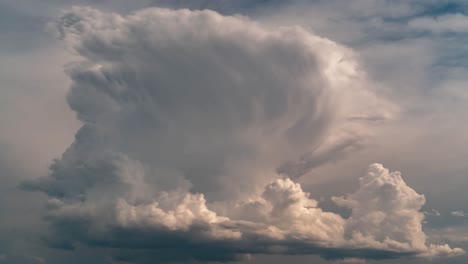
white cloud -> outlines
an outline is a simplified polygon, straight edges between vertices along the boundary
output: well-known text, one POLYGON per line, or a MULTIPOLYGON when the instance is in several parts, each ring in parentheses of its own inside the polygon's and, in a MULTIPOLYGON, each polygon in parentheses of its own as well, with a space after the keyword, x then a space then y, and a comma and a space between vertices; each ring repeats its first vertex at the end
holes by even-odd
POLYGON ((445 245, 441 246, 437 245, 426 245, 426 236, 422 229, 422 222, 424 218, 424 214, 419 211, 425 202, 425 197, 417 193, 405 183, 401 177, 400 172, 390 172, 380 164, 373 164, 369 166, 368 174, 360 179, 360 187, 358 191, 346 197, 333 197, 333 201, 338 205, 347 207, 352 210, 351 216, 346 220, 345 229, 345 235, 351 243, 356 243, 358 246, 371 245, 375 248, 383 248, 391 250, 421 252, 421 254, 433 254, 437 255, 443 252, 459 254, 459 250, 453 250, 445 245))
POLYGON ((425 235, 422 231, 421 222, 425 216, 419 211, 425 201, 424 196, 417 193, 405 184, 401 177, 399 172, 393 172, 391 173, 380 164, 374 164, 369 167, 368 175, 360 179, 360 189, 355 193, 345 198, 341 197, 334 197, 334 201, 339 205, 348 207, 352 209, 352 213, 346 224, 346 236, 357 242, 362 241, 365 243, 374 243, 378 246, 393 248, 396 250, 408 249, 423 250, 425 247, 425 235))
MULTIPOLYGON (((465 80, 460 78, 453 82, 453 76, 440 76, 430 70, 443 64, 463 63, 463 31, 440 31, 451 33, 449 39, 444 35, 419 34, 415 40, 411 28, 395 27, 394 19, 385 20, 381 17, 399 18, 424 13, 425 4, 433 5, 435 1, 369 1, 365 0, 348 5, 340 1, 308 1, 287 13, 285 9, 269 9, 278 15, 270 20, 276 25, 301 24, 316 31, 318 35, 330 37, 354 45, 367 62, 373 78, 383 81, 391 88, 390 93, 400 102, 416 108, 424 106, 425 111, 437 108, 440 112, 438 116, 420 112, 416 117, 404 114, 407 124, 393 123, 381 138, 378 148, 354 153, 365 143, 367 130, 359 132, 356 138, 350 133, 329 138, 327 144, 298 159, 294 158, 283 167, 291 176, 303 174, 316 166, 353 152, 346 162, 332 163, 325 167, 334 171, 316 171, 299 181, 308 191, 313 181, 316 188, 312 193, 312 198, 347 192, 352 186, 343 175, 353 175, 371 161, 378 160, 399 168, 412 177, 410 182, 429 197, 429 205, 438 208, 462 208, 465 195, 464 188, 466 165, 463 146, 466 138, 461 120, 465 117, 465 80), (458 104, 463 113, 452 110, 458 104), (431 99, 424 96, 430 89, 431 99), (326 180, 327 184, 316 184, 326 180)), ((60 101, 62 90, 53 88, 60 84, 63 89, 68 81, 57 75, 62 71, 57 66, 67 59, 56 60, 56 47, 47 42, 47 49, 37 49, 45 38, 38 29, 45 18, 39 20, 22 17, 13 20, 16 28, 23 29, 13 34, 10 27, 4 27, 5 35, 14 35, 3 48, 2 65, 2 113, 1 140, 3 173, 2 186, 6 187, 20 179, 33 178, 47 171, 45 165, 71 141, 76 125, 60 101), (26 53, 24 46, 35 48, 26 53), (22 172, 16 173, 8 168, 16 168, 22 172)), ((132 168, 127 179, 119 172, 119 183, 112 188, 104 183, 96 187, 86 187, 89 197, 76 192, 76 200, 87 198, 90 205, 98 200, 123 201, 138 208, 150 205, 156 200, 160 209, 170 216, 172 208, 163 206, 159 200, 164 189, 181 188, 173 192, 167 192, 168 196, 175 195, 173 208, 187 195, 192 184, 184 178, 184 173, 163 168, 157 170, 145 161, 121 161, 121 170, 132 168), (146 183, 147 178, 159 178, 160 173, 171 175, 165 183, 146 183), (134 175, 143 175, 143 180, 133 179, 134 175), (109 197, 113 191, 117 195, 109 197)), ((1 208, 10 212, 2 218, 3 227, 0 236, 6 245, 14 245, 5 252, 11 262, 15 256, 7 252, 27 252, 29 262, 36 254, 17 241, 21 234, 7 236, 17 227, 29 237, 37 236, 28 231, 39 223, 41 194, 29 194, 27 208, 16 206, 23 196, 23 192, 15 191, 15 199, 10 199, 11 193, 6 191, 1 208)), ((206 207, 218 216, 262 222, 261 216, 239 212, 239 216, 227 213, 220 209, 224 203, 213 203, 220 195, 214 195, 212 190, 219 193, 229 193, 226 197, 249 195, 254 199, 262 200, 250 190, 240 195, 234 195, 245 188, 230 192, 228 187, 242 184, 235 177, 229 176, 222 191, 210 187, 194 190, 205 193, 206 207)), ((67 6, 69 1, 43 1, 39 4, 32 1, 9 1, 4 1, 5 23, 18 13, 25 12, 33 16, 54 14, 62 6, 67 6)), ((86 1, 81 2, 124 12, 142 5, 144 1, 86 1)), ((182 6, 196 2, 211 3, 209 7, 232 13, 220 4, 228 2, 229 8, 238 3, 249 5, 246 9, 235 8, 234 12, 241 11, 260 19, 250 9, 255 1, 186 1, 182 6)), ((268 169, 265 178, 250 188, 263 191, 263 184, 277 176, 268 169)), ((57 193, 69 193, 75 183, 70 181, 54 188, 57 193)), ((453 231, 455 245, 460 246, 457 239, 466 241, 466 230, 453 231)), ((70 197, 57 199, 51 207, 77 202, 66 200, 70 197)), ((99 207, 98 214, 116 207, 110 203, 99 207)), ((431 8, 445 7, 445 3, 437 0, 431 8)), ((439 223, 446 220, 442 218, 429 217, 429 229, 433 218, 439 223)), ((289 7, 295 1, 283 1, 281 7, 289 7)), ((249 208, 255 212, 260 204, 252 203, 249 208)), ((250 175, 250 169, 241 169, 241 174, 250 175)), ((76 165, 86 156, 85 152, 77 160, 76 165)), ((461 222, 463 218, 454 218, 447 220, 461 222)), ((263 201, 266 206, 264 212, 268 216, 268 203, 263 201)), ((87 254, 71 253, 78 258, 87 254)), ((259 1, 263 3, 277 3, 281 1, 259 1)), ((456 8, 466 4, 456 2, 456 8)), ((87 175, 85 167, 80 175, 87 175)), ((207 186, 214 185, 207 178, 207 186)), ((258 10, 267 10, 263 4, 258 10)), ((78 181, 75 185, 80 186, 84 181, 78 181)), ((431 243, 444 240, 433 239, 431 243)), ((105 220, 96 219, 96 224, 105 220)), ((170 1, 180 3, 185 1, 170 1)))
POLYGON ((424 196, 418 194, 404 183, 398 171, 390 173, 379 164, 372 164, 369 168, 368 174, 360 179, 360 189, 344 198, 334 197, 336 204, 352 208, 351 216, 346 219, 335 213, 325 212, 317 206, 317 201, 309 198, 309 194, 303 191, 300 185, 288 179, 277 179, 266 185, 259 195, 248 200, 239 202, 229 210, 225 216, 210 209, 203 195, 183 192, 163 192, 150 202, 135 204, 131 202, 124 195, 116 201, 100 201, 91 195, 80 203, 67 203, 57 199, 51 200, 49 219, 53 222, 59 223, 81 219, 90 223, 92 232, 83 237, 78 236, 73 238, 82 243, 111 243, 118 247, 125 247, 125 240, 115 240, 119 233, 114 230, 126 230, 127 234, 122 239, 132 239, 132 233, 139 237, 143 231, 150 238, 141 238, 139 242, 131 247, 147 247, 155 243, 151 241, 161 236, 172 236, 176 239, 182 239, 181 251, 188 242, 203 245, 214 243, 222 243, 229 246, 221 249, 227 254, 234 252, 246 254, 255 253, 321 254, 328 258, 343 258, 344 263, 352 263, 368 258, 384 258, 388 256, 408 255, 424 257, 447 256, 455 256, 465 253, 461 248, 452 248, 447 245, 428 244, 421 226, 423 215, 419 210, 424 203, 424 196), (255 247, 250 244, 255 241, 255 247))
POLYGON ((238 181, 257 181, 240 188, 246 190, 267 184, 272 169, 304 159, 307 165, 298 173, 291 169, 282 170, 284 174, 302 174, 314 167, 331 160, 362 143, 369 131, 360 121, 387 118, 392 115, 393 108, 375 95, 364 73, 359 69, 352 51, 333 42, 310 34, 300 28, 282 28, 271 31, 245 18, 235 17, 224 17, 213 12, 174 11, 163 9, 150 9, 125 17, 115 14, 105 14, 93 9, 81 8, 64 14, 58 24, 58 31, 68 44, 88 62, 71 65, 68 70, 74 82, 68 101, 80 119, 98 131, 92 133, 105 134, 115 151, 132 152, 132 158, 162 169, 163 165, 174 174, 185 174, 179 170, 190 171, 190 175, 181 175, 189 178, 195 190, 221 195, 239 191, 238 181), (225 186, 221 192, 212 188, 207 190, 214 182, 225 186))
POLYGON ((352 209, 351 217, 345 220, 338 214, 323 211, 291 177, 298 177, 315 167, 334 160, 352 151, 369 136, 372 121, 390 118, 396 108, 376 95, 365 73, 361 71, 352 51, 331 41, 311 34, 299 27, 267 28, 244 17, 228 17, 209 11, 146 9, 127 16, 102 12, 89 8, 73 8, 63 14, 55 25, 59 36, 83 61, 68 65, 67 71, 73 82, 68 98, 69 105, 84 124, 69 149, 53 164, 49 178, 25 184, 27 188, 43 191, 51 197, 48 218, 55 230, 50 239, 51 244, 67 247, 77 242, 93 246, 133 249, 149 249, 159 262, 191 259, 232 260, 239 254, 257 253, 320 254, 327 258, 382 258, 403 255, 420 255, 457 254, 463 251, 446 246, 428 245, 420 225, 424 215, 419 211, 426 199, 405 184, 397 172, 389 173, 381 164, 372 164, 357 192, 344 198, 334 198, 337 203, 352 209), (216 253, 199 255, 209 244, 216 253), (164 249, 168 245, 176 245, 172 256, 164 249))

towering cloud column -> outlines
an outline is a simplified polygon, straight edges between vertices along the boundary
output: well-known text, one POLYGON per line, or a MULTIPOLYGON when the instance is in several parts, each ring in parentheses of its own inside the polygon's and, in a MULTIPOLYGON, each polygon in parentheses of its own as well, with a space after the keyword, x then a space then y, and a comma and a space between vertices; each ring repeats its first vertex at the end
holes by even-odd
MULTIPOLYGON (((54 25, 58 35, 81 60, 67 65, 67 71, 73 83, 67 101, 83 124, 71 146, 52 166, 49 177, 25 184, 26 188, 42 191, 50 197, 48 218, 53 228, 48 241, 55 247, 72 248, 79 244, 103 249, 117 259, 143 263, 192 260, 229 261, 245 254, 319 254, 328 258, 376 258, 423 254, 429 251, 421 227, 422 215, 418 212, 425 199, 406 185, 396 173, 390 174, 380 165, 372 165, 369 174, 362 179, 360 191, 345 198, 336 198, 336 202, 352 209, 351 217, 345 220, 338 214, 323 211, 294 180, 315 167, 338 158, 362 145, 373 121, 387 118, 395 112, 392 105, 375 95, 365 75, 359 68, 352 51, 329 40, 313 35, 299 27, 270 29, 243 17, 223 16, 211 11, 148 9, 126 16, 85 8, 74 8, 65 12, 54 25)), ((446 246, 449 255, 453 250, 446 246)))

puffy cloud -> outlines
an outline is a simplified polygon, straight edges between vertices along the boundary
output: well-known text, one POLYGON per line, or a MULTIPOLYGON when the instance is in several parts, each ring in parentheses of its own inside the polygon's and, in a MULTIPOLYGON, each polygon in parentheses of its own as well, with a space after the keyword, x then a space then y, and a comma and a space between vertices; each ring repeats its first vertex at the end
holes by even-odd
POLYGON ((266 186, 264 191, 261 196, 260 204, 264 207, 256 209, 265 214, 263 221, 275 226, 283 230, 288 230, 289 235, 299 239, 302 237, 322 242, 335 241, 341 239, 343 232, 343 219, 338 215, 323 211, 317 207, 317 201, 309 198, 309 193, 305 193, 299 184, 294 182, 289 179, 277 179, 266 186))
POLYGON ((460 249, 453 250, 447 245, 426 245, 426 236, 422 229, 422 222, 424 215, 420 210, 425 202, 425 197, 406 185, 401 176, 400 172, 390 172, 380 164, 372 164, 369 167, 368 174, 360 179, 360 187, 358 191, 346 197, 333 197, 333 200, 336 204, 350 208, 352 212, 345 225, 345 237, 352 243, 356 243, 357 246, 373 245, 372 248, 383 248, 398 251, 411 251, 426 255, 453 254, 457 254, 461 253, 460 249))
POLYGON ((319 254, 328 259, 352 260, 370 258, 378 259, 407 255, 449 255, 456 251, 447 246, 427 245, 421 227, 423 216, 419 210, 426 200, 405 184, 398 173, 390 173, 380 165, 373 164, 357 192, 344 198, 335 198, 336 203, 351 208, 351 215, 347 220, 337 214, 323 211, 294 180, 317 166, 337 159, 363 145, 373 121, 391 117, 396 108, 375 95, 365 74, 360 70, 352 51, 329 40, 315 36, 299 27, 270 29, 240 16, 223 16, 211 11, 147 9, 126 16, 85 8, 73 8, 62 15, 54 25, 58 35, 82 60, 66 66, 72 82, 67 102, 84 124, 75 137, 75 141, 51 167, 49 177, 23 184, 24 188, 41 191, 49 195, 48 218, 52 228, 47 240, 51 246, 69 249, 82 246, 102 247, 117 260, 144 263, 193 260, 230 261, 248 254, 319 254))
POLYGON ((426 257, 459 255, 464 253, 462 249, 426 243, 426 237, 421 228, 422 214, 419 210, 424 202, 424 197, 415 192, 403 182, 398 172, 390 173, 379 164, 374 164, 369 167, 369 173, 361 179, 361 186, 356 192, 344 198, 335 198, 335 203, 352 208, 351 216, 346 219, 335 213, 325 212, 317 206, 317 201, 309 198, 309 194, 303 191, 300 185, 288 179, 277 179, 266 185, 261 193, 247 201, 238 202, 226 216, 221 216, 209 208, 202 194, 192 194, 178 191, 161 193, 150 202, 136 204, 123 196, 116 201, 107 198, 106 201, 99 201, 90 195, 85 200, 78 202, 70 202, 63 199, 51 199, 49 207, 49 219, 54 225, 56 237, 52 236, 49 241, 53 246, 72 248, 77 242, 93 246, 106 247, 119 250, 113 254, 116 259, 131 259, 137 262, 146 263, 146 257, 154 255, 151 260, 167 261, 176 260, 182 261, 191 259, 223 261, 237 259, 244 254, 319 254, 328 259, 340 259, 341 263, 358 263, 366 259, 394 258, 400 256, 415 256, 426 257), (163 254, 160 248, 173 247, 174 252, 163 254), (214 256, 208 250, 220 250, 214 256), (189 253, 181 254, 188 248, 193 248, 189 253))
POLYGON ((69 65, 68 71, 74 83, 68 98, 71 107, 85 124, 86 130, 78 133, 78 137, 93 137, 94 143, 76 143, 77 147, 87 144, 97 152, 105 149, 130 154, 131 158, 160 170, 168 170, 157 174, 172 183, 175 174, 190 179, 194 189, 210 196, 227 194, 220 185, 228 185, 231 192, 239 192, 238 181, 258 181, 259 184, 246 184, 241 188, 249 191, 250 187, 262 186, 269 181, 272 166, 286 174, 303 174, 314 167, 331 160, 363 143, 363 135, 369 132, 360 124, 368 120, 387 118, 393 113, 390 105, 375 97, 364 73, 360 70, 351 51, 328 40, 310 34, 300 28, 284 28, 269 30, 242 17, 225 17, 209 11, 197 12, 186 10, 149 9, 124 17, 87 8, 77 8, 64 14, 57 23, 58 33, 72 49, 82 56, 85 62, 69 65), (296 161, 306 161, 302 169, 294 171, 296 161))
POLYGON ((395 250, 410 249, 420 250, 425 248, 425 236, 422 231, 421 222, 425 216, 419 211, 425 202, 425 197, 417 193, 405 184, 399 172, 393 172, 391 173, 380 164, 372 164, 366 176, 360 179, 360 189, 355 193, 345 198, 341 197, 334 197, 333 200, 339 205, 348 207, 353 210, 351 215, 346 223, 346 236, 357 242, 362 241, 366 244, 369 243, 375 243, 379 246, 394 248, 395 250))

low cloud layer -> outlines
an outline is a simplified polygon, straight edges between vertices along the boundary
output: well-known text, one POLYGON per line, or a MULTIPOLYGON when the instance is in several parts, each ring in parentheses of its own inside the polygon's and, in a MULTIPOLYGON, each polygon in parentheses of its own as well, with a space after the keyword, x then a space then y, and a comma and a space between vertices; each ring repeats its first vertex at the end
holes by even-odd
POLYGON ((193 260, 230 261, 251 254, 318 254, 328 259, 374 259, 414 256, 426 257, 462 254, 462 250, 443 245, 427 244, 421 225, 423 215, 420 210, 426 199, 406 185, 398 172, 391 173, 380 164, 371 164, 356 193, 334 199, 336 204, 353 210, 349 218, 325 211, 295 181, 315 167, 338 159, 365 144, 374 122, 387 119, 397 112, 397 108, 377 96, 351 50, 327 39, 315 36, 298 27, 270 29, 242 17, 223 16, 211 11, 148 9, 126 16, 85 8, 74 8, 65 12, 52 27, 70 50, 83 59, 66 67, 72 82, 68 103, 83 123, 71 147, 51 166, 49 177, 24 184, 23 188, 44 192, 49 196, 48 217, 52 229, 46 240, 53 247, 71 249, 82 246, 102 248, 115 259, 140 263, 193 260))

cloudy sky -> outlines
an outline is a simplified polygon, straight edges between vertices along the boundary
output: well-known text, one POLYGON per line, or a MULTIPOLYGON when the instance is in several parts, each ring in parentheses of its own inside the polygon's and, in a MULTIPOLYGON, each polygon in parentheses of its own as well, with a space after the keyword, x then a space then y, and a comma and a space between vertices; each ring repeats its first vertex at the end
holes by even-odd
POLYGON ((17 264, 107 263, 126 264, 183 263, 383 263, 468 263, 468 88, 468 1, 430 0, 149 0, 0 0, 0 263, 17 264))

